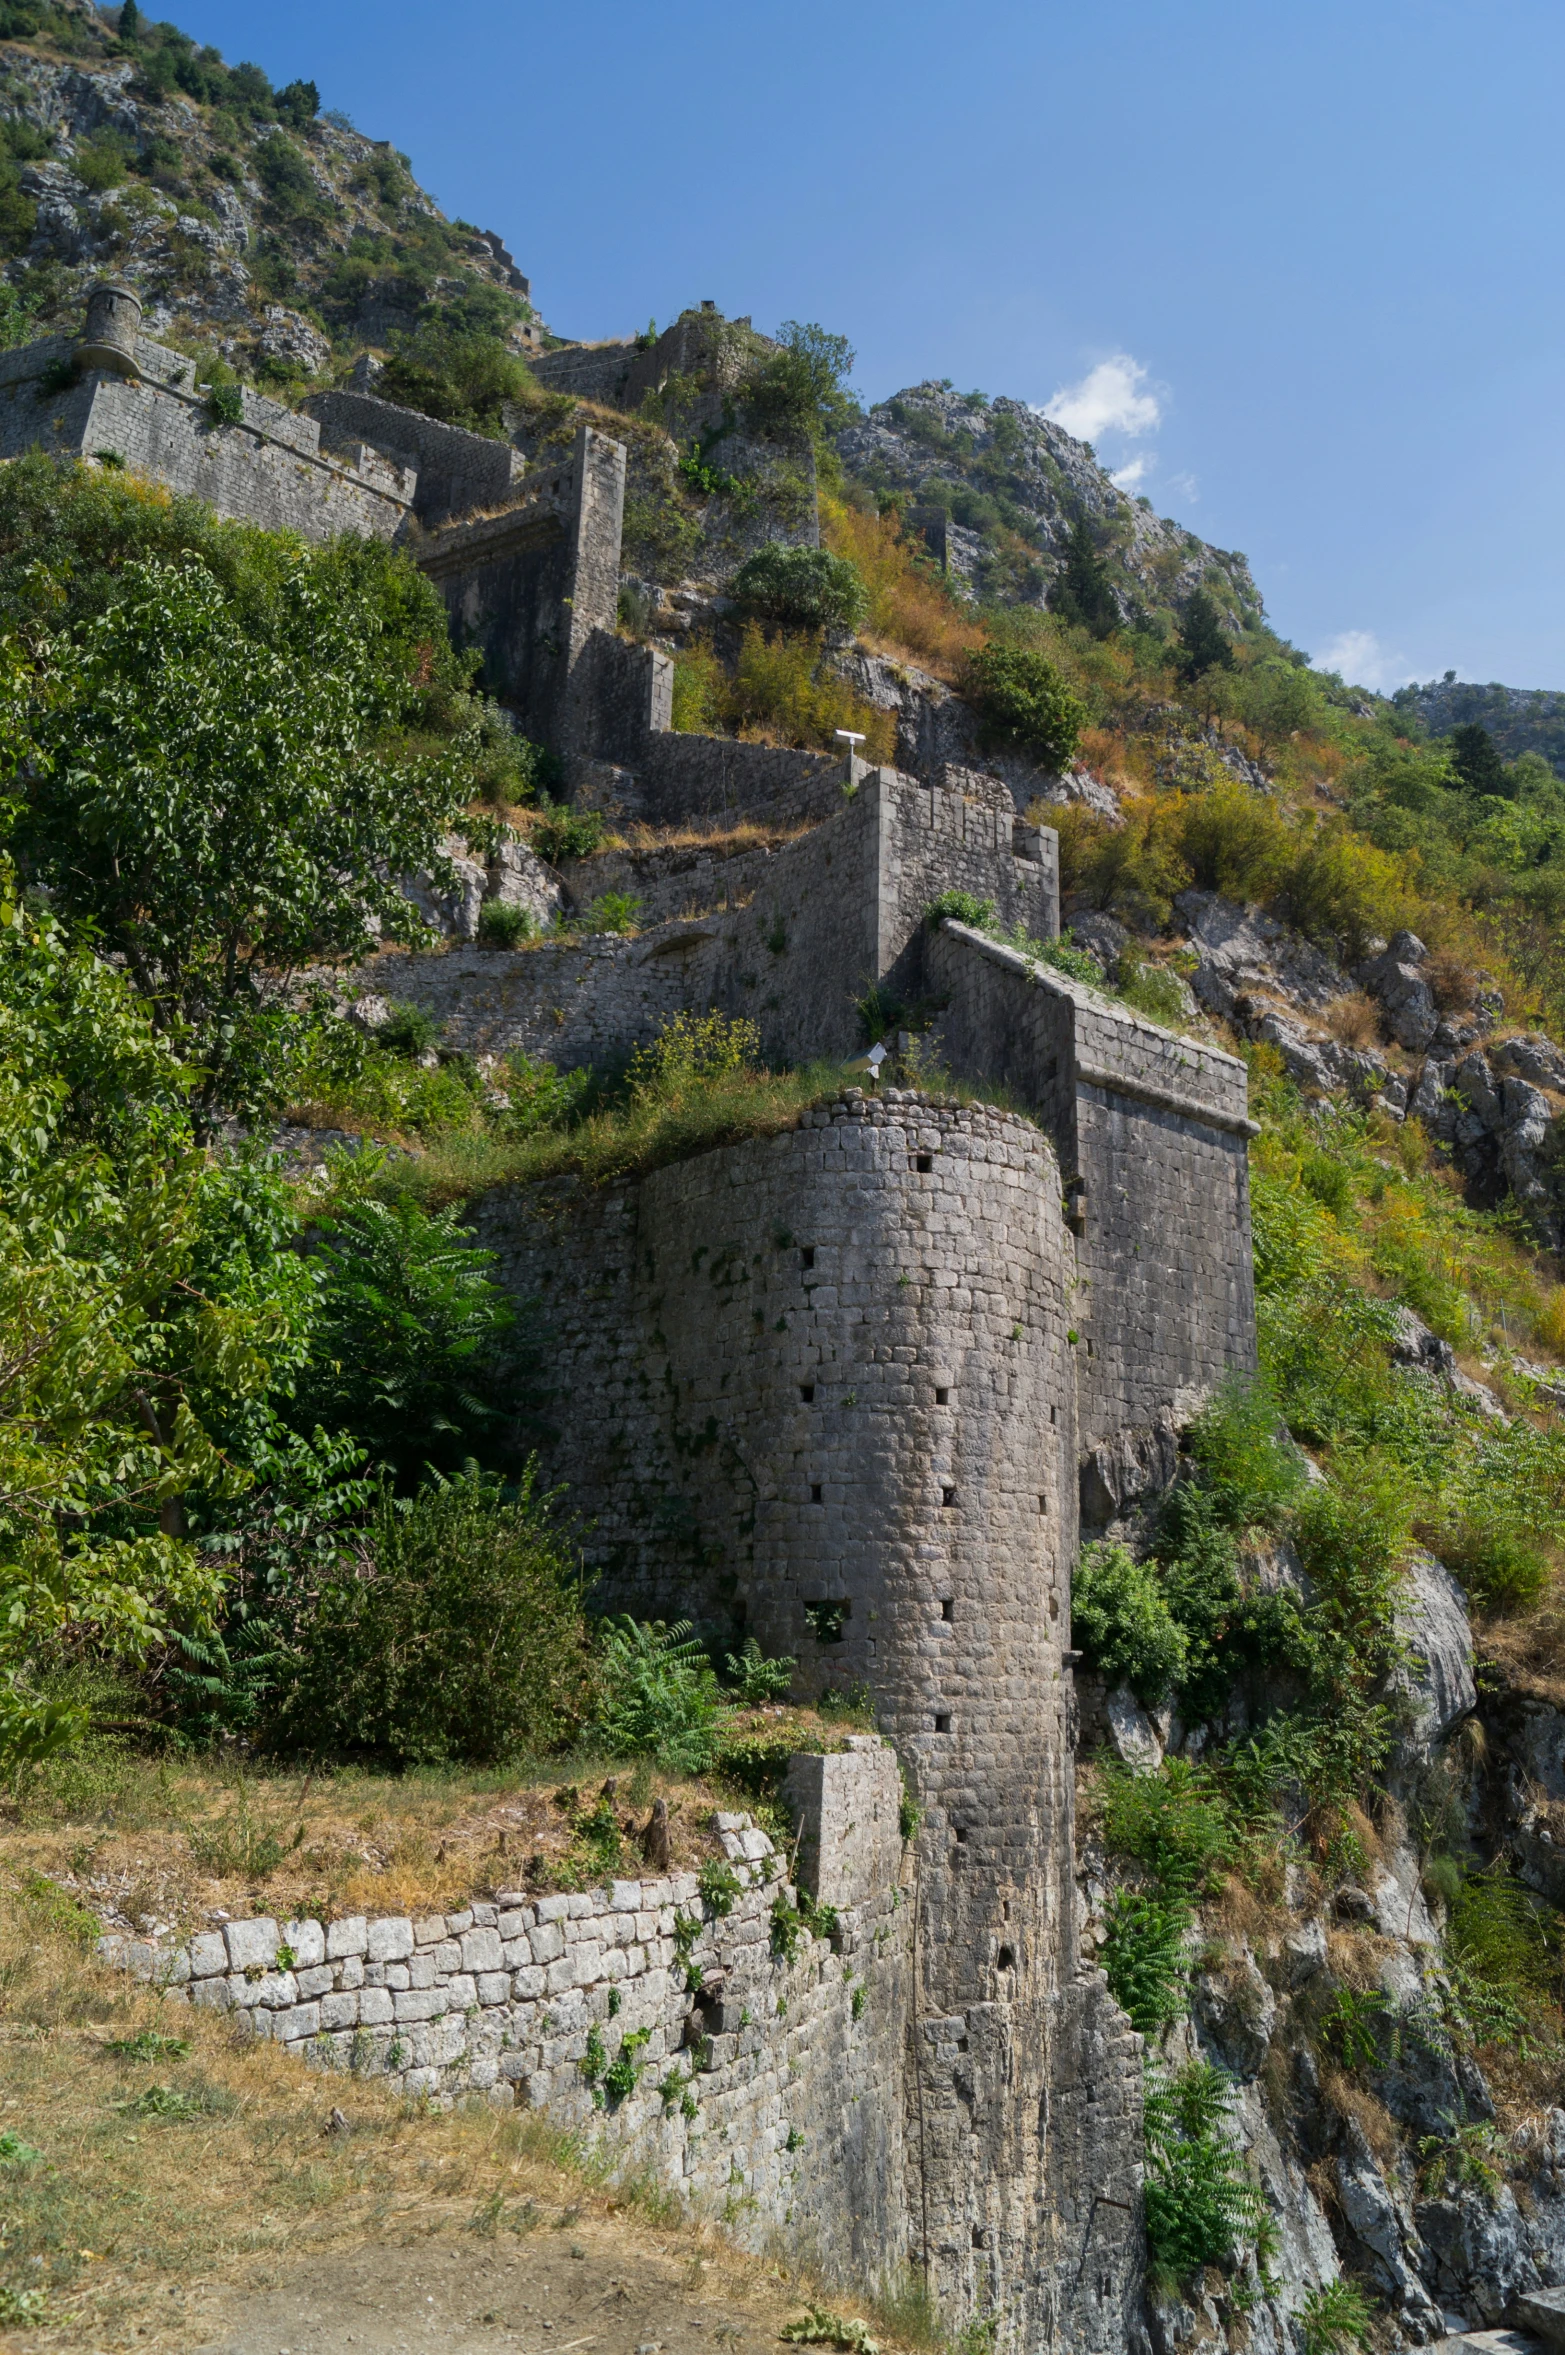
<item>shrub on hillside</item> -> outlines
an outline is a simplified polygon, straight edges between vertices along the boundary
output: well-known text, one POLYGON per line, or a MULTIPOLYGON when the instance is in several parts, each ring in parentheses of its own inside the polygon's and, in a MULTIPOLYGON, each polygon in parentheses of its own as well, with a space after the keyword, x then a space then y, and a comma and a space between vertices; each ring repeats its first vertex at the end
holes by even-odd
POLYGON ((765 621, 797 629, 856 631, 865 619, 868 603, 865 587, 855 565, 825 549, 772 542, 748 558, 734 578, 733 593, 743 609, 765 621))
POLYGON ((604 1624, 599 1667, 599 1702, 591 1730, 593 1740, 611 1756, 650 1757, 667 1771, 692 1775, 710 1767, 726 1706, 714 1671, 688 1621, 640 1623, 628 1618, 604 1624))
POLYGON ((968 656, 962 690, 978 712, 985 746, 1020 750, 1046 770, 1057 773, 1069 765, 1088 715, 1086 706, 1072 693, 1055 665, 1043 654, 1019 645, 989 645, 968 656))
POLYGON ((1306 1470, 1304 1458, 1287 1434, 1276 1398, 1266 1381, 1230 1375, 1191 1425, 1187 1441, 1218 1520, 1239 1531, 1253 1526, 1280 1531, 1303 1488, 1306 1470))
POLYGON ((393 340, 391 356, 376 381, 376 395, 434 418, 495 439, 505 439, 507 407, 529 402, 534 384, 526 367, 497 335, 469 330, 438 317, 393 340))
POLYGON ((1333 950, 1351 964, 1367 955, 1370 938, 1388 936, 1408 922, 1414 913, 1404 861, 1363 841, 1342 824, 1331 824, 1315 833, 1293 860, 1275 895, 1276 912, 1308 937, 1333 950))
POLYGON ((682 1011, 666 1019, 655 1038, 633 1050, 627 1069, 627 1082, 632 1098, 671 1103, 702 1084, 753 1069, 759 1061, 760 1035, 755 1023, 743 1017, 731 1018, 714 1009, 703 1015, 682 1011))
POLYGON ((1231 2080, 1206 2062, 1197 2060, 1170 2076, 1155 2071, 1148 2078, 1145 2107, 1147 2174, 1144 2198, 1149 2252, 1158 2268, 1181 2279, 1208 2264, 1231 2269, 1268 2219, 1264 2198, 1245 2173, 1242 2155, 1230 2119, 1231 2080))
POLYGON ((426 1487, 406 1502, 382 1495, 360 1562, 323 1579, 302 1628, 277 1716, 275 1740, 310 1755, 361 1755, 406 1764, 460 1761, 483 1764, 549 1749, 574 1733, 589 1705, 592 1671, 575 1551, 535 1489, 530 1466, 514 1494, 477 1472, 426 1487))
POLYGON ((1085 1547, 1072 1586, 1072 1636, 1110 1685, 1127 1684, 1145 1704, 1156 1706, 1181 1679, 1187 1664, 1187 1643, 1166 1602, 1155 1566, 1137 1561, 1121 1543, 1109 1542, 1085 1547))
POLYGON ((1240 900, 1266 900, 1298 852, 1297 838, 1273 802, 1236 782, 1181 799, 1173 823, 1174 838, 1194 886, 1240 900))

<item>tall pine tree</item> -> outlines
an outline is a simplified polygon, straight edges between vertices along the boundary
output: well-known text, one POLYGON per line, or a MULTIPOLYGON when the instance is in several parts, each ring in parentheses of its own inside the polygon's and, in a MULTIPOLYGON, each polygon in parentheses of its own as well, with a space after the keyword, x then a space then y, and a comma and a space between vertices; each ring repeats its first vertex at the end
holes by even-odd
POLYGON ((1216 603, 1205 589, 1197 588, 1185 602, 1179 626, 1180 674, 1187 682, 1192 682, 1206 672, 1216 668, 1231 669, 1234 665, 1233 645, 1216 603))
POLYGON ((1451 756, 1457 779, 1463 790, 1474 796, 1510 797, 1514 788, 1490 733, 1479 723, 1463 723, 1453 728, 1450 738, 1451 756))
POLYGON ((1096 639, 1106 639, 1121 624, 1122 616, 1107 567, 1084 512, 1078 508, 1073 518, 1064 557, 1046 596, 1047 608, 1069 623, 1086 628, 1096 639))

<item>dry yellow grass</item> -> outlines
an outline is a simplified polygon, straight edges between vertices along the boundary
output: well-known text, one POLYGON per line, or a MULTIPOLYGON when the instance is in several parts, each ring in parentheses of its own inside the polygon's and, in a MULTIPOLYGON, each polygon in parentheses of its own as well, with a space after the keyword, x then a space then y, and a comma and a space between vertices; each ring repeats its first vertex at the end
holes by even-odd
MULTIPOLYGON (((756 1805, 718 1779, 695 1780, 577 1760, 542 1772, 409 1771, 401 1776, 341 1770, 326 1775, 213 1769, 210 1765, 129 1757, 63 1766, 31 1784, 0 1820, 0 1874, 15 1887, 42 1873, 98 1910, 190 1928, 204 1926, 211 1910, 328 1919, 347 1913, 448 1910, 503 1888, 585 1887, 606 1879, 618 1861, 627 1874, 642 1871, 641 1840, 655 1796, 667 1799, 674 1869, 693 1869, 722 1850, 712 1825, 714 1810, 756 1805), (580 1824, 606 1803, 597 1834, 583 1836, 580 1824)), ((735 1730, 809 1748, 837 1746, 844 1722, 779 1708, 741 1713, 735 1730)))
POLYGON ((871 609, 860 641, 875 651, 914 662, 954 684, 966 655, 984 643, 987 633, 969 609, 954 599, 939 574, 902 535, 896 515, 872 516, 823 494, 820 501, 821 539, 832 553, 855 562, 868 588, 871 609))
POLYGON ((1322 1020, 1332 1036, 1342 1043, 1357 1047, 1372 1047, 1379 1043, 1379 1010, 1364 991, 1351 991, 1331 1002, 1323 1011, 1322 1020))

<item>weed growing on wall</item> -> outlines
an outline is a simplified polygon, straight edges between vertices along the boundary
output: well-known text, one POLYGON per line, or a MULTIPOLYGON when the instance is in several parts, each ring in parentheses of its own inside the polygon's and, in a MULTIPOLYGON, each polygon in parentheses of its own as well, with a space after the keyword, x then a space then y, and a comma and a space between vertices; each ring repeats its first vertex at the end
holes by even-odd
POLYGON ((1268 2221, 1264 2198, 1246 2173, 1231 2121, 1231 2083, 1221 2071, 1198 2060, 1173 2073, 1149 2071, 1145 2101, 1147 2168, 1145 2207, 1149 2252, 1157 2269, 1178 2281, 1208 2264, 1230 2272, 1262 2235, 1268 2221))

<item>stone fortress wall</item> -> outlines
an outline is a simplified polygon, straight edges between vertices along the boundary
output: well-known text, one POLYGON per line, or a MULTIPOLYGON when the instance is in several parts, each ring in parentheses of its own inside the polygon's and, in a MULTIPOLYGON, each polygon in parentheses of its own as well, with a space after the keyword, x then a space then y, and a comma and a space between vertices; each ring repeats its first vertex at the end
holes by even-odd
POLYGON ((139 303, 130 295, 117 322, 124 347, 115 363, 76 369, 79 345, 54 337, 0 355, 0 460, 40 447, 60 457, 102 459, 105 452, 138 474, 208 502, 221 514, 320 540, 346 530, 385 540, 399 536, 413 510, 416 484, 411 474, 370 449, 336 452, 324 446, 320 425, 245 387, 239 423, 217 423, 205 395, 194 390, 194 369, 186 356, 139 335, 139 303))
MULTIPOLYGON (((639 937, 551 939, 524 951, 378 958, 362 983, 430 1008, 453 1047, 613 1067, 678 1011, 751 1016, 774 1063, 853 1056, 867 992, 938 1018, 928 1037, 961 1076, 1010 1093, 1028 1116, 907 1090, 849 1091, 789 1128, 594 1191, 571 1183, 489 1196, 474 1223, 549 1334, 548 1468, 585 1498, 600 1602, 755 1635, 798 1660, 803 1690, 865 1682, 923 1819, 905 1857, 874 1841, 829 1961, 813 1940, 787 1999, 759 1885, 714 1930, 702 2028, 672 1968, 685 1894, 668 1884, 388 1926, 244 1924, 148 1965, 323 2059, 399 2068, 437 2090, 509 2091, 600 2130, 750 2231, 799 2231, 840 2271, 922 2267, 948 2318, 998 2316, 1005 2346, 1117 2352, 1138 2332, 1140 2047, 1080 1953, 1073 1862, 1069 1585, 1091 1466, 1174 1429, 1231 1369, 1254 1365, 1244 1069, 929 908, 944 891, 972 892, 1023 938, 1058 933, 1057 838, 1018 819, 1008 788, 962 769, 918 779, 811 754, 673 735, 667 658, 616 637, 625 449, 590 425, 552 465, 396 409, 362 387, 317 395, 299 415, 245 391, 239 424, 216 424, 180 356, 142 338, 133 294, 97 290, 83 337, 0 357, 0 456, 38 445, 92 458, 100 449, 235 516, 321 538, 345 528, 403 540, 444 594, 454 636, 482 650, 487 684, 565 758, 574 790, 659 822, 803 824, 798 838, 737 863, 698 854, 639 937), (600 2115, 580 2064, 609 2023, 647 2028, 646 2056, 700 2050, 699 2126, 642 2082, 600 2115)), ((544 377, 614 401, 727 348, 718 320, 690 314, 654 346, 590 347, 543 360, 544 377)), ((879 1746, 800 1771, 795 1797, 820 1878, 859 1814, 834 1777, 861 1775, 884 1834, 893 1763, 879 1746)))
POLYGON ((1247 1151, 1247 1074, 1238 1058, 1161 1029, 1133 1010, 949 919, 923 943, 927 972, 947 1007, 936 1034, 951 1065, 971 1080, 999 1082, 1035 1108, 1056 1139, 1071 1225, 1078 1239, 1077 1380, 1083 1453, 1129 1427, 1187 1421, 1230 1370, 1253 1371, 1256 1361, 1247 1151))
POLYGON ((1003 2308, 1023 2343, 1119 2344, 1137 2245, 1127 2228, 1139 2167, 1139 2048, 1080 1962, 1073 1866, 1068 1585, 1076 1548, 1076 1409, 1070 1328, 1078 1273, 1052 1148, 1034 1125, 1011 1114, 893 1091, 817 1107, 792 1131, 713 1151, 614 1189, 553 1188, 492 1194, 477 1222, 507 1284, 542 1317, 554 1385, 546 1470, 594 1500, 589 1546, 599 1605, 669 1618, 692 1614, 796 1657, 803 1691, 867 1682, 924 1815, 916 1845, 911 2046, 905 2083, 911 2240, 948 2310, 1003 2308), (1095 2264, 1079 2274, 1087 2205, 1097 2195, 1095 2264))
POLYGON ((740 908, 721 861, 712 860, 685 877, 681 895, 708 903, 702 915, 659 924, 632 939, 589 935, 563 942, 551 939, 511 953, 475 950, 380 959, 366 975, 376 989, 423 1006, 442 1021, 450 1043, 472 1053, 523 1051, 566 1068, 622 1060, 675 1011, 717 1009, 756 1020, 765 1057, 777 1063, 851 1056, 863 1041, 857 1002, 876 984, 913 999, 921 991, 925 910, 943 889, 962 889, 994 902, 1001 921, 1044 939, 1058 932, 1057 837, 1006 812, 886 770, 867 771, 849 792, 836 765, 830 815, 797 839, 748 863, 752 894, 740 908))

